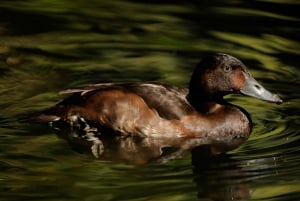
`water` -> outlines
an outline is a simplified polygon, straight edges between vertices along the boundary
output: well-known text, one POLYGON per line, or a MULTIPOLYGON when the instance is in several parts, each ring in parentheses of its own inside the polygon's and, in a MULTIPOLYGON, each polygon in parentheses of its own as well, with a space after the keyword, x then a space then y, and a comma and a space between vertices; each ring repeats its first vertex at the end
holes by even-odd
POLYGON ((215 1, 167 1, 161 4, 156 1, 67 1, 40 1, 28 0, 26 1, 1 1, 0 10, 0 166, 0 196, 2 201, 23 200, 201 200, 300 200, 299 113, 299 71, 298 67, 300 51, 299 38, 300 31, 299 2, 294 0, 283 1, 277 0, 253 1, 249 2, 236 0, 223 2, 215 1), (251 98, 237 95, 228 96, 229 101, 244 108, 250 113, 255 124, 250 139, 238 148, 218 157, 208 158, 202 152, 203 146, 188 153, 177 149, 164 150, 164 157, 158 157, 160 153, 157 143, 144 147, 133 139, 105 139, 109 152, 102 158, 96 160, 90 150, 90 144, 70 138, 58 133, 47 127, 22 123, 17 120, 29 113, 51 106, 63 98, 57 92, 68 88, 84 86, 91 83, 110 81, 117 82, 156 80, 179 86, 185 86, 196 63, 209 52, 225 52, 240 58, 247 66, 256 79, 271 91, 278 93, 285 99, 285 103, 279 106, 251 98))

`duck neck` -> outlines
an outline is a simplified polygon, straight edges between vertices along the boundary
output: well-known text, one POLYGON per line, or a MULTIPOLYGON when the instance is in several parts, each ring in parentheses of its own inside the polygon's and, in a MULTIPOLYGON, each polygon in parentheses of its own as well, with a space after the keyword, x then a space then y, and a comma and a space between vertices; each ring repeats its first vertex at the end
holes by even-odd
MULTIPOLYGON (((212 111, 217 107, 215 106, 225 105, 226 103, 223 98, 224 94, 220 92, 216 89, 213 86, 212 81, 208 81, 207 82, 208 78, 203 75, 207 74, 205 73, 205 69, 201 68, 196 68, 194 72, 191 77, 191 79, 189 83, 189 92, 187 96, 187 98, 189 102, 198 112, 203 113, 208 113, 212 111)), ((210 80, 213 78, 209 78, 209 79, 210 80)))
POLYGON ((225 105, 226 103, 223 98, 223 95, 217 94, 210 94, 203 92, 205 91, 198 90, 195 92, 192 90, 190 90, 188 95, 187 98, 189 102, 198 112, 203 113, 209 113, 215 110, 215 108, 217 108, 222 105, 225 105))

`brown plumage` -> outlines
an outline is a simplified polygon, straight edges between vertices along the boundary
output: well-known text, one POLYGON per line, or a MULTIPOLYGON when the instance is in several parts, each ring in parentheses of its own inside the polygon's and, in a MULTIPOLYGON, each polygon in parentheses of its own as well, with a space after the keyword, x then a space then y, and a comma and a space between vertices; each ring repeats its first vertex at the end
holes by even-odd
POLYGON ((188 137, 207 138, 218 141, 229 140, 235 138, 242 138, 247 139, 251 131, 251 121, 249 116, 246 111, 241 108, 228 103, 224 101, 223 96, 230 93, 241 93, 265 100, 273 102, 281 103, 282 101, 277 95, 273 95, 254 80, 248 72, 244 64, 240 61, 232 56, 219 53, 203 59, 196 68, 190 80, 189 89, 181 88, 152 82, 146 83, 133 83, 119 84, 107 83, 92 85, 82 89, 72 89, 63 91, 62 93, 71 95, 63 101, 39 114, 34 118, 40 121, 62 121, 80 129, 86 129, 97 128, 101 134, 101 129, 107 128, 121 135, 136 135, 146 137, 188 137))

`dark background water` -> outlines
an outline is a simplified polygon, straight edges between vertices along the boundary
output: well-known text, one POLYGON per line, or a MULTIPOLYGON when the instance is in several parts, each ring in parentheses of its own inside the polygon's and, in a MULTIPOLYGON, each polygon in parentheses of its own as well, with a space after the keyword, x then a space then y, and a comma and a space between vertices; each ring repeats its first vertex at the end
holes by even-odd
POLYGON ((79 1, 26 0, 22 1, 1 1, 0 6, 0 168, 0 196, 2 201, 23 200, 173 200, 233 200, 242 198, 252 200, 300 200, 299 107, 300 20, 299 15, 300 5, 297 0, 225 1, 125 1, 118 0, 106 1, 79 1), (110 148, 110 154, 105 158, 95 159, 89 149, 89 144, 64 137, 45 127, 21 123, 18 119, 29 113, 40 110, 54 104, 62 98, 57 92, 68 88, 84 86, 91 83, 106 82, 144 81, 149 80, 161 81, 179 86, 186 86, 194 66, 202 57, 211 52, 225 52, 240 58, 248 67, 251 73, 269 90, 280 94, 286 101, 281 106, 242 96, 229 96, 228 100, 244 108, 250 113, 255 124, 250 139, 241 146, 224 156, 209 158, 199 154, 197 149, 187 153, 180 153, 175 157, 161 159, 158 164, 148 163, 158 147, 142 147, 138 142, 119 139, 105 142, 110 148))

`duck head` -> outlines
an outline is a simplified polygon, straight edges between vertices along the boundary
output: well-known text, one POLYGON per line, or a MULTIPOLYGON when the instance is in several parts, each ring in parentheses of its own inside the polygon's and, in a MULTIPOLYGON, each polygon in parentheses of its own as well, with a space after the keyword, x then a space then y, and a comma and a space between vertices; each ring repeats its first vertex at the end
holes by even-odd
POLYGON ((232 93, 240 93, 263 100, 280 104, 284 101, 277 95, 272 93, 266 89, 253 78, 247 70, 246 66, 238 59, 228 54, 219 53, 211 56, 207 57, 200 62, 193 73, 189 85, 189 98, 196 100, 204 100, 219 101, 223 100, 223 96, 232 93))

